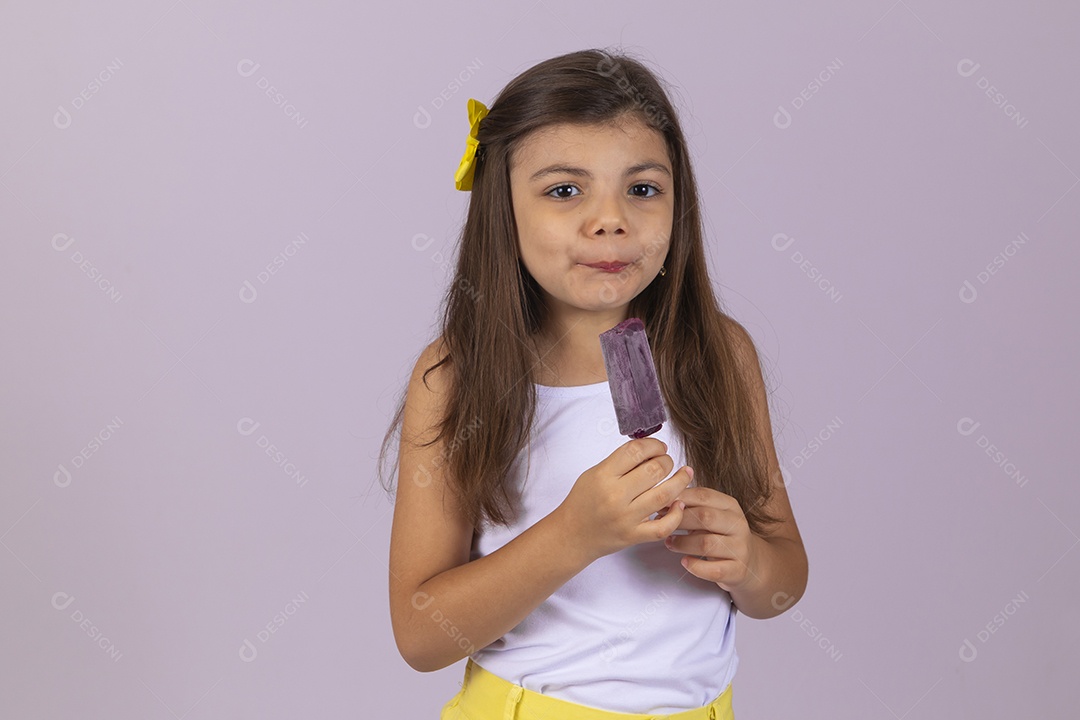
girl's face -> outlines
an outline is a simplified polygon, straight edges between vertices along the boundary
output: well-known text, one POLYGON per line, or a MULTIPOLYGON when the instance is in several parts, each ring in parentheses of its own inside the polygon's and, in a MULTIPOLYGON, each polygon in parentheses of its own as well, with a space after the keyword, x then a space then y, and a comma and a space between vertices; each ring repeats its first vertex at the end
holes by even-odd
POLYGON ((614 126, 560 124, 541 129, 523 139, 511 161, 511 193, 523 264, 545 292, 550 309, 565 319, 587 310, 618 318, 627 304, 654 280, 667 254, 673 222, 674 189, 672 168, 663 136, 638 120, 625 120, 614 126), (626 264, 620 271, 610 272, 587 265, 613 262, 626 264))

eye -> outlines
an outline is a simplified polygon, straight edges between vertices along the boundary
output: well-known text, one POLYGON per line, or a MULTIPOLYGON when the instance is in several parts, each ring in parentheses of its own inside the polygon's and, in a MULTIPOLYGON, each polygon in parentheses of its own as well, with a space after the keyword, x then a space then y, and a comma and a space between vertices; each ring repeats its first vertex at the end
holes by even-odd
POLYGON ((650 198, 655 197, 663 192, 660 188, 650 183, 641 183, 633 185, 632 188, 649 188, 655 191, 653 195, 637 195, 637 197, 641 197, 646 199, 650 198))
MULTIPOLYGON (((552 195, 552 193, 556 193, 558 191, 566 189, 577 189, 575 185, 565 184, 554 187, 545 194, 552 195)), ((574 195, 555 195, 556 199, 570 199, 574 195)))

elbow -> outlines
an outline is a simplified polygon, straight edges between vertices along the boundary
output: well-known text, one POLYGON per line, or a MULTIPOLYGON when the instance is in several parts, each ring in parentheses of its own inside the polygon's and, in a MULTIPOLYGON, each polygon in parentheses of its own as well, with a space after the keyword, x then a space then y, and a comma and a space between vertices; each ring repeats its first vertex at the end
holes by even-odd
POLYGON ((419 672, 431 672, 433 668, 422 651, 422 645, 413 634, 394 624, 393 631, 396 646, 401 657, 411 668, 419 672))
POLYGON ((399 646, 399 651, 402 657, 409 666, 414 670, 418 672, 425 673, 431 672, 439 668, 432 667, 430 663, 426 662, 423 656, 403 651, 399 646))
POLYGON ((804 546, 800 541, 799 546, 800 553, 799 558, 799 578, 797 590, 797 601, 801 599, 805 593, 808 584, 809 576, 809 568, 808 557, 804 546))
POLYGON ((443 662, 427 653, 419 652, 414 648, 407 650, 400 645, 397 647, 402 657, 410 667, 418 672, 425 673, 435 672, 449 666, 452 663, 443 662))
POLYGON ((427 673, 438 671, 452 664, 453 660, 448 662, 432 653, 430 638, 426 638, 420 633, 395 627, 394 632, 395 641, 398 651, 402 658, 410 667, 418 672, 427 673))
POLYGON ((439 668, 434 667, 429 658, 423 653, 418 651, 417 647, 405 645, 399 641, 398 646, 399 652, 404 661, 415 671, 425 673, 431 672, 439 668))
POLYGON ((396 647, 403 660, 417 672, 428 673, 443 669, 462 659, 466 655, 476 649, 470 645, 467 652, 457 652, 462 647, 459 643, 451 648, 446 644, 447 632, 436 622, 432 622, 435 616, 429 616, 420 612, 420 607, 427 608, 426 604, 418 606, 413 601, 419 591, 409 594, 408 599, 391 596, 391 624, 396 647))

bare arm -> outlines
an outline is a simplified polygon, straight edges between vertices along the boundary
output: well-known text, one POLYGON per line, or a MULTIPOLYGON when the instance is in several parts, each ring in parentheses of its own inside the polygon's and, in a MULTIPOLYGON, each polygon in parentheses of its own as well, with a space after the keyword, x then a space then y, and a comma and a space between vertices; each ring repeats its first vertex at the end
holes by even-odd
POLYGON ((563 584, 592 562, 583 550, 575 549, 566 532, 561 532, 560 514, 553 512, 496 551, 469 562, 473 530, 465 521, 447 479, 443 442, 422 446, 433 437, 448 389, 444 365, 428 375, 426 386, 421 376, 437 359, 438 342, 428 346, 417 361, 408 389, 403 420, 398 483, 391 537, 390 560, 390 611, 395 639, 402 656, 412 668, 426 673, 446 667, 503 636, 563 584))
POLYGON ((674 464, 663 443, 653 437, 629 441, 578 478, 563 504, 495 552, 470 561, 473 534, 447 477, 443 442, 424 445, 438 434, 436 428, 447 391, 444 366, 430 373, 428 387, 422 380, 423 370, 435 363, 435 342, 419 358, 409 385, 403 419, 399 477, 390 546, 390 608, 395 640, 404 659, 416 670, 428 672, 448 666, 499 638, 517 625, 555 591, 599 557, 639 542, 655 542, 672 533, 682 519, 682 504, 676 504, 663 519, 647 520, 662 507, 672 504, 677 494, 689 484, 691 476, 683 470, 664 481, 674 464))
POLYGON ((806 554, 802 544, 785 537, 772 538, 753 535, 754 541, 760 548, 755 552, 758 560, 752 581, 745 586, 732 590, 730 594, 735 605, 741 613, 755 619, 768 619, 781 614, 795 604, 805 591, 808 575, 806 554))
POLYGON ((753 398, 754 425, 767 452, 767 477, 772 489, 756 501, 763 502, 766 513, 779 521, 762 535, 752 531, 746 518, 745 510, 736 498, 709 487, 688 488, 678 496, 687 503, 689 509, 680 527, 691 533, 667 539, 669 549, 687 555, 682 561, 689 572, 698 577, 712 581, 729 593, 737 609, 751 618, 766 619, 781 614, 797 602, 805 592, 808 576, 807 555, 791 507, 774 446, 766 392, 759 359, 750 336, 740 324, 734 323, 737 355, 753 398))
POLYGON ((736 346, 753 390, 756 426, 767 451, 768 463, 768 474, 773 490, 768 502, 764 505, 766 512, 779 518, 782 522, 766 536, 752 536, 759 548, 755 554, 759 561, 751 583, 746 587, 734 590, 731 594, 736 607, 745 614, 756 619, 767 619, 783 613, 801 599, 808 584, 808 563, 807 554, 793 512, 780 468, 774 443, 766 391, 759 358, 751 337, 742 325, 735 325, 741 342, 736 346))
POLYGON ((407 622, 412 643, 406 658, 410 665, 421 672, 444 668, 496 640, 517 625, 549 596, 588 565, 592 561, 575 548, 562 531, 554 511, 494 552, 443 572, 422 584, 413 595, 407 622))

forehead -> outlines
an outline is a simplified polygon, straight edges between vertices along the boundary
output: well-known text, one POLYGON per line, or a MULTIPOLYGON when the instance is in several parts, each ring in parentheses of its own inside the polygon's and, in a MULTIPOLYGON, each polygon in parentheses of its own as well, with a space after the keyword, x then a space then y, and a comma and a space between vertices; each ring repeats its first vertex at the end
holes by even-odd
POLYGON ((614 150, 622 154, 632 151, 642 157, 624 158, 630 162, 648 156, 661 160, 669 159, 665 140, 663 135, 637 118, 632 117, 610 122, 595 124, 561 123, 546 126, 532 132, 520 141, 511 158, 511 169, 517 168, 524 169, 555 161, 594 157, 599 160, 606 153, 614 150))

